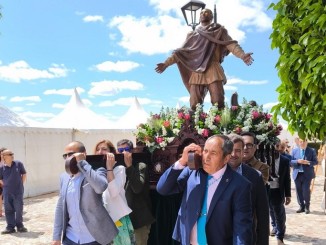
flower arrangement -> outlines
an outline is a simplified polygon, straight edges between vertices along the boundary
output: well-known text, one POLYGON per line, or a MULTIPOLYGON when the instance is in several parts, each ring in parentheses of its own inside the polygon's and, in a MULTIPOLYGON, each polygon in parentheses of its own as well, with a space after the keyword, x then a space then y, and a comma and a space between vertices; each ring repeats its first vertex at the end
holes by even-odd
POLYGON ((274 143, 276 138, 280 133, 282 129, 282 126, 272 121, 272 115, 267 112, 264 112, 262 106, 258 106, 255 102, 248 102, 244 99, 241 106, 231 106, 231 109, 226 105, 225 110, 219 110, 217 106, 212 106, 207 113, 203 111, 203 106, 198 104, 195 111, 193 111, 186 107, 183 107, 179 109, 173 108, 162 108, 159 114, 151 114, 147 122, 147 123, 139 125, 134 133, 138 141, 146 145, 151 153, 156 149, 163 149, 177 137, 181 129, 185 124, 190 125, 201 135, 206 138, 215 134, 225 134, 234 133, 239 134, 249 131, 255 133, 259 142, 270 143, 274 143))

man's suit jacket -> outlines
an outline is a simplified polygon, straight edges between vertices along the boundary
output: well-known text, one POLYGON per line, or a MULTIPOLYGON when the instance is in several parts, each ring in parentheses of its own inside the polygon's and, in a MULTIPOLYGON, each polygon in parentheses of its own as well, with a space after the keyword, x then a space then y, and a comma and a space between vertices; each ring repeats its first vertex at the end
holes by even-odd
MULTIPOLYGON (((207 215, 206 226, 206 235, 208 244, 221 244, 225 245, 238 244, 252 244, 252 229, 251 190, 251 183, 228 166, 212 198, 207 215)), ((168 195, 183 192, 182 202, 179 211, 173 235, 174 239, 181 242, 182 245, 190 245, 190 234, 199 216, 205 192, 207 175, 202 169, 198 170, 190 170, 187 166, 182 170, 175 170, 172 166, 162 175, 157 185, 157 191, 163 195, 168 195)))
POLYGON ((262 176, 259 172, 251 167, 247 166, 246 164, 242 164, 242 176, 246 177, 250 181, 252 185, 251 197, 253 214, 254 219, 253 220, 253 236, 254 244, 265 245, 269 245, 269 207, 266 189, 262 176))
POLYGON ((299 164, 297 161, 298 159, 302 159, 301 154, 301 148, 296 148, 292 150, 292 155, 291 166, 293 167, 293 171, 292 176, 294 180, 295 180, 298 174, 301 165, 303 167, 304 175, 306 179, 310 180, 314 178, 315 178, 314 167, 317 163, 317 158, 316 153, 314 149, 309 147, 306 147, 305 151, 304 160, 306 160, 310 161, 310 165, 299 164))
POLYGON ((125 191, 126 198, 128 205, 132 210, 132 211, 129 215, 134 229, 138 229, 144 226, 151 225, 155 220, 152 214, 152 209, 151 202, 149 194, 149 183, 147 165, 142 162, 134 162, 130 167, 126 168, 126 172, 127 180, 125 187, 125 191))
POLYGON ((279 172, 278 170, 279 182, 279 191, 278 193, 282 196, 274 196, 274 193, 272 188, 270 191, 270 198, 272 203, 275 202, 279 202, 284 203, 285 196, 286 197, 291 197, 291 187, 290 168, 290 162, 288 158, 282 155, 280 155, 279 172))
MULTIPOLYGON (((115 225, 104 206, 102 200, 102 194, 106 189, 108 185, 106 178, 106 171, 104 168, 100 168, 95 171, 91 167, 86 161, 82 161, 83 167, 78 164, 77 165, 82 175, 82 180, 80 186, 80 199, 79 206, 82 216, 87 228, 96 241, 101 244, 109 244, 114 238, 117 235, 118 231, 115 225)), ((60 193, 55 212, 55 216, 53 236, 53 240, 60 240, 62 235, 62 240, 65 238, 67 225, 69 220, 69 215, 67 210, 66 195, 70 177, 67 173, 62 173, 60 180, 60 193)))

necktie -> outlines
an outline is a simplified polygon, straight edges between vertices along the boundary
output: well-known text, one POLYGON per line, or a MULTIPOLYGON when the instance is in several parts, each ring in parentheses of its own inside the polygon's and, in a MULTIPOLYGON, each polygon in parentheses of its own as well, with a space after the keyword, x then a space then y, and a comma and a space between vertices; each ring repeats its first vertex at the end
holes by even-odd
POLYGON ((207 212, 207 196, 209 184, 208 184, 212 176, 208 175, 208 177, 206 183, 205 193, 200 215, 197 221, 197 235, 198 245, 207 245, 206 233, 205 231, 207 212))
MULTIPOLYGON (((305 157, 305 150, 303 149, 301 149, 301 159, 304 159, 305 157)), ((304 172, 303 167, 304 166, 300 165, 299 172, 304 172)))
POLYGON ((305 150, 303 148, 301 151, 301 158, 304 159, 305 155, 305 150))

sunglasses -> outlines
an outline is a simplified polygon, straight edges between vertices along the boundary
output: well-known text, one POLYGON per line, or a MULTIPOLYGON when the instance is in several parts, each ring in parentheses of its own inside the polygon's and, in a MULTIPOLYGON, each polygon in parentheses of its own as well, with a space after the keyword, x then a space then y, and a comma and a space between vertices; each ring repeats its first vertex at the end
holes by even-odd
POLYGON ((70 152, 66 153, 62 155, 63 159, 67 159, 66 158, 71 156, 76 152, 70 152))
POLYGON ((121 148, 119 148, 117 149, 119 153, 123 153, 124 151, 129 152, 131 151, 131 149, 128 145, 127 147, 121 148))

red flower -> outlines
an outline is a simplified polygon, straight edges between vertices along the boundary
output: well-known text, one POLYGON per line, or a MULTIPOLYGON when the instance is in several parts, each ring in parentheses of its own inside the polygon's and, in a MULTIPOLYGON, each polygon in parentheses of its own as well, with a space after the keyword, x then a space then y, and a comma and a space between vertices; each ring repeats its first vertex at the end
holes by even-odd
POLYGON ((216 123, 220 123, 221 118, 220 115, 217 115, 214 120, 216 123))
POLYGON ((184 119, 189 120, 190 118, 190 114, 185 114, 184 117, 184 119))
POLYGON ((163 142, 163 137, 157 137, 156 140, 157 143, 159 144, 163 142))
POLYGON ((169 121, 165 121, 164 120, 163 125, 165 128, 170 127, 170 122, 169 121))
POLYGON ((183 112, 179 112, 178 115, 178 117, 179 119, 183 119, 185 116, 183 112))
POLYGON ((238 106, 232 106, 231 109, 232 111, 236 111, 238 108, 238 106))
POLYGON ((208 137, 209 135, 209 130, 207 129, 203 129, 202 134, 204 137, 208 137))

